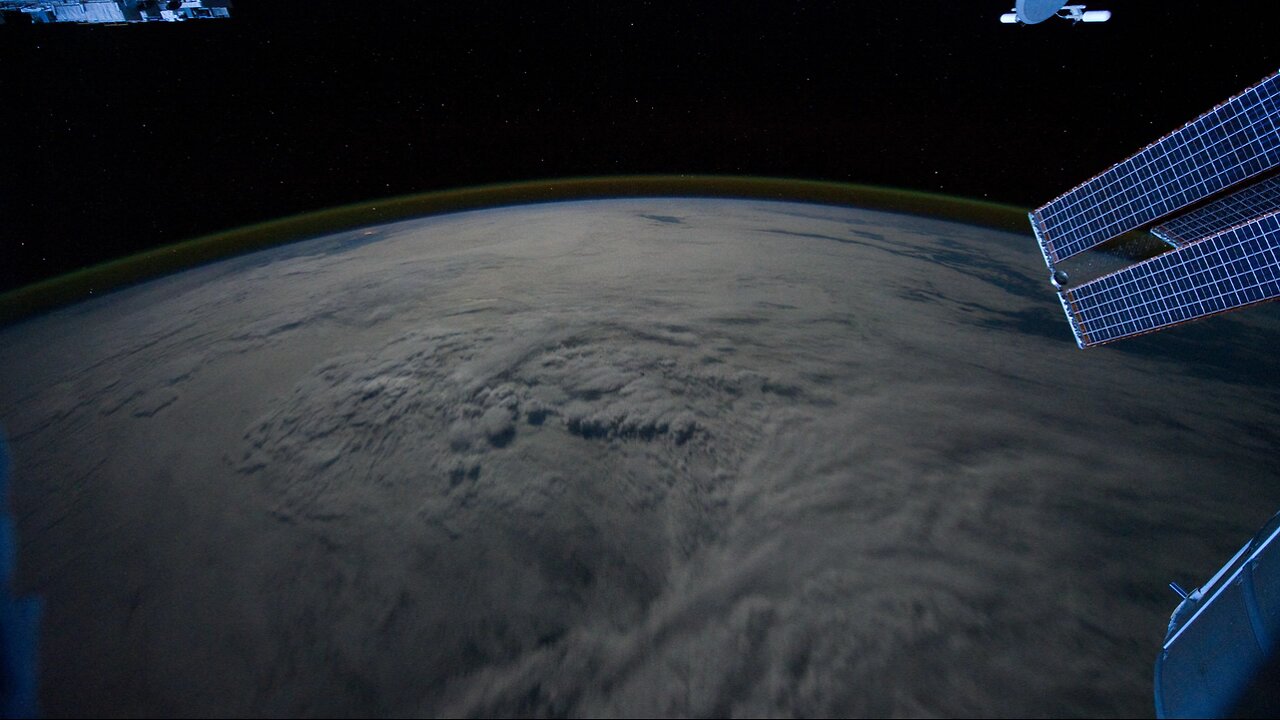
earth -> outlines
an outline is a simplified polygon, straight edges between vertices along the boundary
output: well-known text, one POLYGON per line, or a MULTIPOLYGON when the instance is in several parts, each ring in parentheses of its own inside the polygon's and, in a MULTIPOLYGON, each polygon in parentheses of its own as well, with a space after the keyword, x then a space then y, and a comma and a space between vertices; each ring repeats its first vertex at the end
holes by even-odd
POLYGON ((1166 583, 1201 584, 1277 509, 1277 314, 1266 307, 1084 352, 1075 347, 1032 237, 943 220, 808 203, 682 198, 564 202, 473 211, 370 227, 216 262, 0 329, 0 416, 13 448, 19 591, 43 597, 39 697, 48 716, 107 715, 735 715, 1151 715, 1152 664, 1177 598, 1166 583))

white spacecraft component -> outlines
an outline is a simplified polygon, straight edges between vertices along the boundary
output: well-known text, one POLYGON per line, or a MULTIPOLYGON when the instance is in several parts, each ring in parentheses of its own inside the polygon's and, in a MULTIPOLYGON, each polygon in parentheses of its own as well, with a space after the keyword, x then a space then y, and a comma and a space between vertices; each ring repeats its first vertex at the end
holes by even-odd
POLYGON ((1000 21, 1005 24, 1037 24, 1055 16, 1069 20, 1074 23, 1099 23, 1108 21, 1112 16, 1109 10, 1086 10, 1083 4, 1067 5, 1065 0, 1016 0, 1016 5, 1011 11, 1002 15, 1000 21))

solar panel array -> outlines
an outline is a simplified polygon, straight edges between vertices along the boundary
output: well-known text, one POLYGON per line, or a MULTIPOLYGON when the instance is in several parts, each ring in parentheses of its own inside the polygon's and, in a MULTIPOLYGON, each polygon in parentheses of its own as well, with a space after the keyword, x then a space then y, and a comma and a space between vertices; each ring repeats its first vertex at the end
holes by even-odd
POLYGON ((1276 211, 1061 293, 1061 298, 1080 348, 1096 345, 1280 297, 1280 211, 1276 211))
POLYGON ((1211 203, 1152 228, 1151 232, 1164 241, 1176 247, 1213 234, 1280 208, 1280 175, 1276 175, 1211 203))
POLYGON ((1049 266, 1205 198, 1225 188, 1280 165, 1280 73, 1272 75, 1139 152, 1032 212, 1032 220, 1049 266))

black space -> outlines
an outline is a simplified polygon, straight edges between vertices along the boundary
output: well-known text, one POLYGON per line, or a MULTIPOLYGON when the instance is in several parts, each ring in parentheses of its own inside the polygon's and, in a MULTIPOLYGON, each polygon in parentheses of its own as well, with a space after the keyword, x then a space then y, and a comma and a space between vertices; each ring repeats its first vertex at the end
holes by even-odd
POLYGON ((854 182, 927 190, 1033 206, 1046 201, 1277 69, 1279 4, 1265 0, 1091 2, 1115 13, 1109 24, 1072 26, 1060 20, 1025 28, 997 23, 1010 0, 660 3, 306 2, 239 0, 230 20, 125 27, 0 25, 0 213, 0 291, 155 246, 281 216, 392 195, 524 179, 642 173, 765 175, 854 182))

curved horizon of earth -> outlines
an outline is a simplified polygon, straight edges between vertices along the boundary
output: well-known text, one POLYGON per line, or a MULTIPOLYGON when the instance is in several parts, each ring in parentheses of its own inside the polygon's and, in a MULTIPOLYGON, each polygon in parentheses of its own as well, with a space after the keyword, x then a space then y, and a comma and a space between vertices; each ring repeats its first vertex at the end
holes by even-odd
POLYGON ((1267 307, 1089 351, 1076 350, 1030 236, 881 211, 773 201, 652 198, 583 201, 472 211, 372 227, 224 260, 0 329, 0 421, 12 440, 19 590, 44 596, 40 696, 46 714, 233 715, 1150 715, 1152 665, 1175 601, 1165 583, 1203 581, 1276 510, 1274 357, 1280 321, 1267 307))

